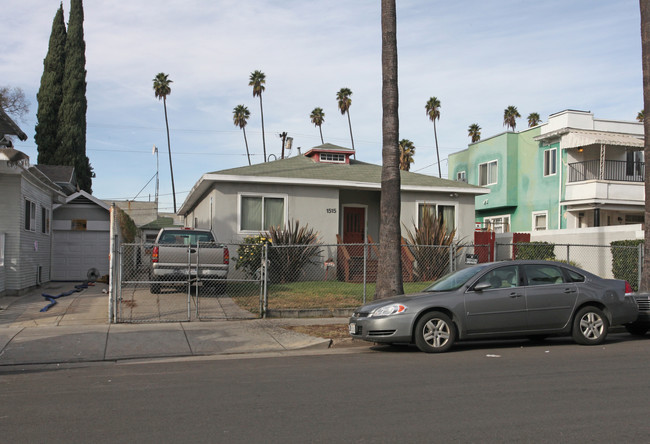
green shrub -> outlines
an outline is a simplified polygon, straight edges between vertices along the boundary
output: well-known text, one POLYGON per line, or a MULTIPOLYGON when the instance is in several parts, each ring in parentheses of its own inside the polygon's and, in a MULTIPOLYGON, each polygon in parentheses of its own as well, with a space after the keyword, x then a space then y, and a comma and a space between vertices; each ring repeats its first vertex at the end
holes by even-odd
MULTIPOLYGON (((413 231, 407 230, 406 234, 408 247, 413 255, 414 259, 414 273, 417 281, 431 281, 435 280, 449 272, 450 266, 449 262, 450 258, 449 250, 454 245, 454 241, 456 230, 448 231, 445 223, 437 218, 432 212, 424 212, 421 219, 419 226, 413 222, 413 231)), ((456 252, 458 255, 462 248, 458 248, 456 252)))
POLYGON ((260 268, 262 263, 263 245, 270 243, 270 239, 262 234, 257 235, 248 236, 243 239, 243 243, 239 247, 237 251, 237 255, 234 259, 236 264, 236 269, 243 269, 247 276, 252 279, 257 277, 257 273, 260 268))
POLYGON ((299 220, 288 222, 285 228, 273 227, 263 236, 269 239, 272 245, 269 249, 269 277, 272 282, 295 282, 302 274, 303 268, 308 264, 315 264, 314 257, 320 256, 322 250, 318 241, 318 233, 306 225, 300 228, 299 220))
POLYGON ((610 248, 612 255, 612 272, 615 278, 627 281, 633 288, 636 292, 638 289, 638 245, 645 244, 643 239, 629 240, 614 241, 610 243, 610 248))
POLYGON ((554 255, 555 244, 547 242, 535 241, 537 242, 516 243, 515 259, 522 260, 555 260, 555 253, 554 255))

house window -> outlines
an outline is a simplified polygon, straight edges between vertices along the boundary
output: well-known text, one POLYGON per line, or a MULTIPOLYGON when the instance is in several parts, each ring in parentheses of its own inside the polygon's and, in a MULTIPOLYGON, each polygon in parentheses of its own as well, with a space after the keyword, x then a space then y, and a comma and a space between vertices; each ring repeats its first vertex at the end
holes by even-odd
POLYGON ((445 224, 447 233, 451 232, 456 228, 455 215, 455 205, 450 205, 422 203, 418 205, 418 224, 420 225, 424 216, 427 215, 436 215, 438 221, 445 224))
POLYGON ((466 172, 467 171, 461 171, 457 172, 457 179, 455 180, 467 183, 466 172))
POLYGON ((484 228, 490 231, 497 233, 503 233, 510 232, 510 215, 505 215, 501 216, 485 217, 483 221, 484 223, 484 228))
POLYGON ((483 186, 495 184, 497 183, 497 161, 495 160, 485 163, 479 164, 479 186, 483 186))
MULTIPOLYGON (((643 151, 626 151, 626 176, 642 176, 643 172, 642 168, 644 160, 644 155, 643 151)), ((640 177, 641 181, 644 177, 640 177)))
POLYGON ((36 222, 36 206, 35 202, 28 200, 30 199, 25 199, 25 230, 31 231, 35 231, 36 222))
POLYGON ((557 151, 558 150, 555 148, 544 150, 543 172, 544 176, 550 176, 556 174, 557 160, 557 151))
POLYGON ((284 226, 285 214, 285 197, 257 196, 241 196, 240 201, 240 231, 261 231, 268 230, 272 227, 284 226))
POLYGON ((50 232, 50 210, 42 206, 41 207, 41 232, 45 234, 49 234, 50 232))
POLYGON ((532 226, 533 231, 540 231, 547 230, 547 212, 545 211, 543 212, 537 212, 532 214, 533 220, 533 228, 532 226))
POLYGON ((343 154, 329 153, 321 153, 320 156, 320 161, 322 162, 341 163, 345 163, 345 155, 343 154))
POLYGON ((73 219, 71 222, 71 230, 74 231, 86 231, 87 229, 87 220, 83 219, 73 219))

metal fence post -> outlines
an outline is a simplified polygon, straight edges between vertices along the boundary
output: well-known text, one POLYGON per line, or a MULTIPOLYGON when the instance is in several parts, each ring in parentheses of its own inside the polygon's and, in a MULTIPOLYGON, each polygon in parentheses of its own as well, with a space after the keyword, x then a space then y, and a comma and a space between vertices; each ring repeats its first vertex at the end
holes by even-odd
POLYGON ((267 318, 268 302, 268 285, 267 287, 268 277, 267 275, 268 271, 268 244, 265 243, 263 246, 263 262, 260 275, 263 280, 262 305, 261 310, 261 314, 263 318, 267 318))
POLYGON ((453 245, 449 245, 449 273, 453 272, 453 245))
POLYGON ((638 246, 637 244, 638 254, 638 269, 637 290, 641 289, 641 285, 643 269, 643 244, 639 244, 638 246))
POLYGON ((367 280, 367 255, 368 245, 367 240, 364 240, 363 257, 363 304, 367 303, 366 302, 367 280))
POLYGON ((570 262, 570 246, 571 245, 567 244, 567 264, 571 263, 570 262))

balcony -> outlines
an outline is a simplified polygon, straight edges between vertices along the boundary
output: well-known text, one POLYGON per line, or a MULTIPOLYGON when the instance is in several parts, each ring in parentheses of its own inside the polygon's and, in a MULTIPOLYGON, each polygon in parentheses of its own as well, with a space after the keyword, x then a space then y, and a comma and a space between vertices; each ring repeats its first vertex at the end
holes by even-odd
POLYGON ((601 176, 600 160, 589 160, 587 161, 577 162, 568 164, 568 182, 570 183, 594 180, 609 181, 632 182, 644 182, 644 162, 633 162, 610 160, 606 160, 601 176))

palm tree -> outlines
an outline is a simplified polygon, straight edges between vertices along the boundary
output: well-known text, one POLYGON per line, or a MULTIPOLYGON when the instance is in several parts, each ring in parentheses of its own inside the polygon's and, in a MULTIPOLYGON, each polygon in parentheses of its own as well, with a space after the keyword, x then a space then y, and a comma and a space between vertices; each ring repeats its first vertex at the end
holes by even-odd
POLYGON ((259 96, 260 103, 261 117, 262 130, 263 144, 263 148, 264 160, 266 163, 267 159, 265 144, 264 124, 263 115, 262 97, 262 93, 265 89, 265 74, 259 70, 255 70, 250 76, 249 81, 249 86, 253 86, 253 97, 259 96))
POLYGON ((644 123, 644 110, 641 110, 637 115, 636 120, 641 123, 644 123))
POLYGON ((468 131, 468 136, 471 137, 471 142, 474 143, 480 141, 481 135, 481 127, 476 123, 474 123, 469 126, 468 131))
POLYGON ((399 161, 399 166, 400 170, 406 171, 410 171, 410 166, 414 161, 413 157, 415 153, 415 147, 412 141, 406 139, 402 139, 399 143, 400 156, 399 161))
POLYGON ((514 131, 516 127, 516 118, 520 118, 521 116, 515 106, 508 106, 504 111, 504 118, 503 122, 504 126, 509 127, 514 131))
POLYGON ((243 130, 243 132, 245 143, 248 160, 249 166, 251 165, 249 150, 246 136, 245 129, 248 120, 250 116, 250 112, 245 105, 237 105, 233 110, 233 123, 237 126, 243 130))
MULTIPOLYGON (((640 12, 642 55, 643 89, 643 111, 650 108, 650 2, 646 1, 640 1, 640 12)), ((650 185, 650 168, 646 167, 644 180, 645 184, 645 210, 644 215, 645 219, 644 240, 644 255, 640 291, 646 291, 650 290, 650 222, 650 185)), ((650 120, 646 123, 644 119, 644 159, 650 159, 650 120)))
POLYGON ((318 107, 316 107, 311 113, 310 118, 312 123, 319 128, 321 140, 321 143, 324 144, 322 132, 322 128, 321 127, 324 122, 324 119, 325 115, 322 108, 318 107))
POLYGON ((342 115, 347 114, 350 132, 352 148, 354 151, 354 144, 349 111, 351 104, 351 99, 352 91, 348 88, 343 87, 337 92, 336 96, 338 103, 338 107, 342 115))
POLYGON ((528 122, 528 127, 530 128, 539 125, 541 121, 540 117, 541 116, 537 113, 534 112, 529 114, 527 118, 528 122))
POLYGON ((161 73, 157 74, 153 80, 153 87, 156 99, 163 100, 167 137, 169 157, 171 178, 174 213, 176 213, 176 204, 174 180, 170 142, 169 127, 166 106, 166 98, 171 92, 170 84, 174 82, 168 78, 168 74, 161 73))
POLYGON ((439 100, 435 97, 430 97, 425 106, 426 113, 429 117, 429 119, 433 122, 434 128, 434 134, 436 146, 437 159, 439 172, 439 176, 441 179, 441 169, 439 151, 437 137, 436 124, 436 120, 439 120, 440 116, 440 110, 441 104, 439 100))
POLYGON ((396 296, 404 293, 403 286, 401 255, 401 233, 400 224, 401 186, 399 164, 399 154, 398 75, 398 67, 396 29, 396 0, 381 0, 382 62, 382 106, 383 110, 382 125, 382 162, 379 241, 380 245, 376 285, 374 299, 382 299, 396 296))

